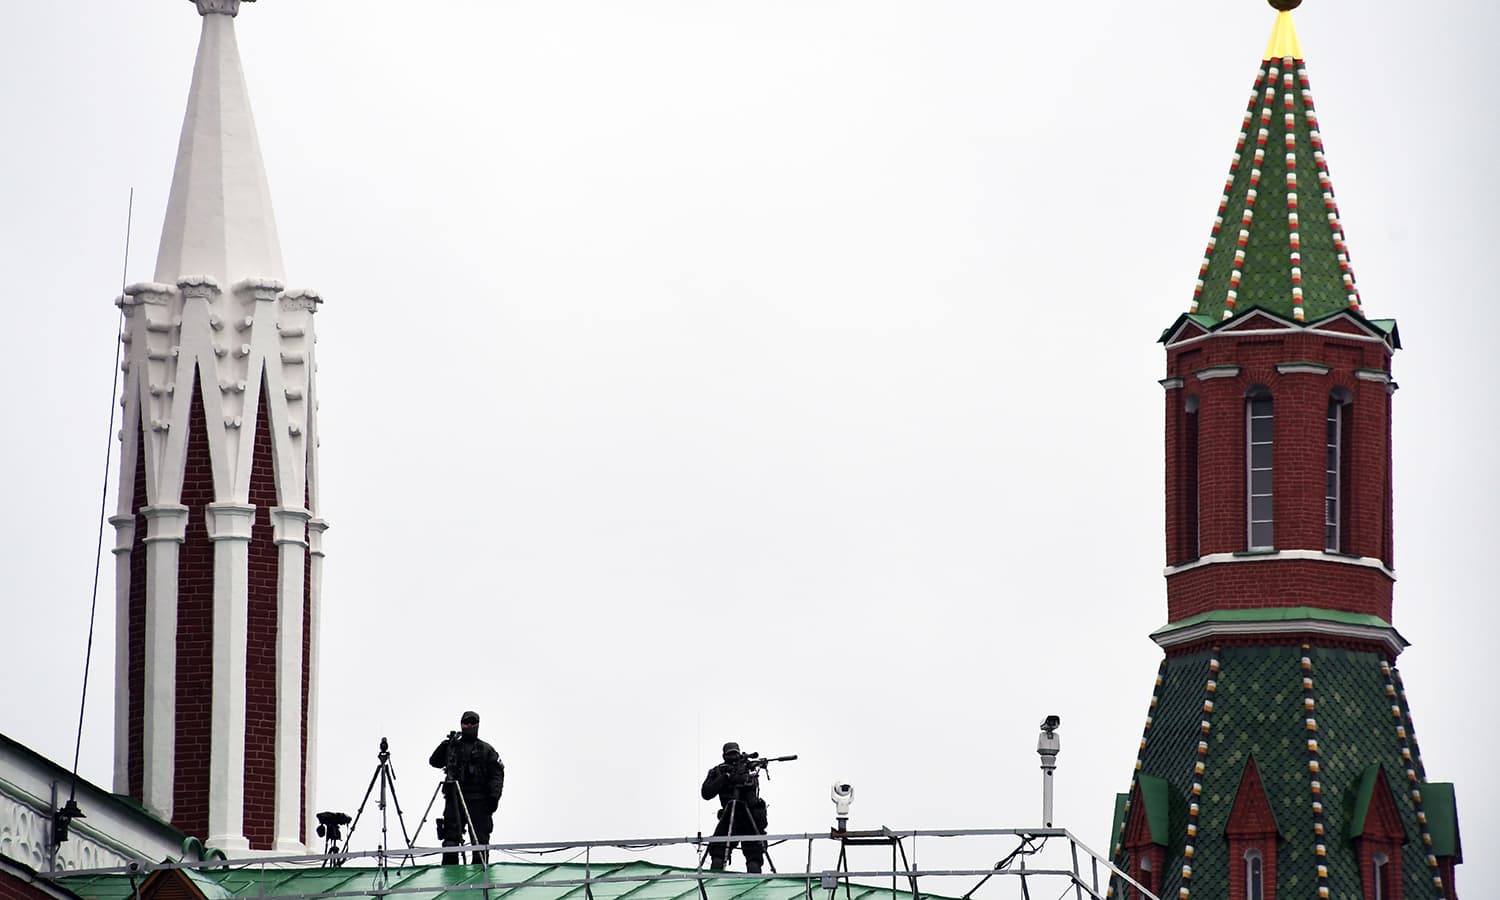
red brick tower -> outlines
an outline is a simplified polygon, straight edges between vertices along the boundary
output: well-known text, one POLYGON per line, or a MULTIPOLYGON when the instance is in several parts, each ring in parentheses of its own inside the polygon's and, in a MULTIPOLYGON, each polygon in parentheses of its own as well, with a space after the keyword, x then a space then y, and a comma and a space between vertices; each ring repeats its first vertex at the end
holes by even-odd
POLYGON ((153 282, 130 286, 118 302, 125 315, 121 491, 116 526, 117 635, 115 788, 177 827, 225 851, 301 852, 308 837, 314 739, 322 521, 317 516, 316 405, 313 315, 321 301, 313 291, 284 291, 280 248, 233 27, 241 0, 194 0, 203 21, 201 35, 153 282))
MULTIPOLYGON (((1454 867, 1461 859, 1452 786, 1427 782, 1395 661, 1406 644, 1392 624, 1391 360, 1400 343, 1394 321, 1366 318, 1352 270, 1305 67, 1290 11, 1299 0, 1271 0, 1281 11, 1253 89, 1190 309, 1166 330, 1166 526, 1168 623, 1151 636, 1165 651, 1129 792, 1118 797, 1113 848, 1115 862, 1159 897, 1244 900, 1454 898, 1454 867)), ((1136 890, 1117 878, 1112 894, 1133 897, 1136 890)))

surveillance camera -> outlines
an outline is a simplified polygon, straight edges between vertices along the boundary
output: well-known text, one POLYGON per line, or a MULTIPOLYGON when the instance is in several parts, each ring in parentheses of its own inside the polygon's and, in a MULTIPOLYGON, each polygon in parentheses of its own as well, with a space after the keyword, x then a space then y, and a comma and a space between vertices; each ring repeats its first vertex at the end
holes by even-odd
POLYGON ((835 781, 832 785, 830 792, 830 798, 836 807, 837 825, 836 830, 840 832, 847 830, 847 821, 852 800, 853 788, 849 783, 835 781))
POLYGON ((1056 715, 1047 715, 1040 725, 1041 730, 1050 733, 1056 730, 1060 725, 1060 717, 1056 715))
POLYGON ((141 862, 133 860, 127 863, 126 869, 131 875, 138 874, 141 870, 141 862))

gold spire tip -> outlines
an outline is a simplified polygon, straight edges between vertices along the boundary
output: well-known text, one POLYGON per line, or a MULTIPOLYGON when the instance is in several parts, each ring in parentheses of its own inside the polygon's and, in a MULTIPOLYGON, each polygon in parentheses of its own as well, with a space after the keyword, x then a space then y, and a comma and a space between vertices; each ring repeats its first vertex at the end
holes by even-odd
POLYGON ((1279 10, 1273 30, 1263 60, 1280 60, 1290 58, 1303 59, 1302 50, 1290 10, 1300 4, 1300 0, 1267 0, 1279 10))

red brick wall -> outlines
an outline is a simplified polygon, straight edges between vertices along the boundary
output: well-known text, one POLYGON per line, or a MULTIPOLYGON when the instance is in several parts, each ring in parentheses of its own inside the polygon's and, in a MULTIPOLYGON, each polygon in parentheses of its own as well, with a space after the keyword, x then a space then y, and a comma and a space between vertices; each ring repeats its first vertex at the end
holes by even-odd
POLYGON ((1174 621, 1212 610, 1279 608, 1310 606, 1353 613, 1374 615, 1391 622, 1393 582, 1378 569, 1315 559, 1308 560, 1268 558, 1200 566, 1170 575, 1167 580, 1168 620, 1174 621))
POLYGON ((1389 369, 1383 344, 1358 341, 1335 334, 1301 331, 1296 333, 1215 338, 1168 352, 1168 375, 1184 378, 1184 388, 1167 393, 1167 554, 1170 562, 1180 562, 1193 523, 1186 521, 1188 505, 1176 501, 1188 473, 1183 437, 1185 397, 1195 394, 1200 399, 1198 473, 1201 549, 1204 554, 1246 550, 1244 397, 1252 385, 1263 385, 1271 391, 1275 410, 1274 488, 1275 544, 1279 549, 1323 549, 1324 439, 1328 397, 1336 386, 1353 395, 1350 470, 1345 475, 1349 527, 1341 551, 1389 560, 1390 399, 1384 384, 1356 379, 1355 369, 1389 369), (1332 367, 1328 375, 1277 373, 1278 363, 1313 362, 1332 367), (1199 381, 1194 374, 1210 366, 1238 365, 1238 376, 1199 381))
MULTIPOLYGON (((302 610, 303 615, 302 632, 302 660, 300 702, 300 717, 301 725, 299 809, 299 838, 306 844, 307 808, 308 800, 306 791, 308 758, 308 719, 309 707, 312 623, 311 588, 311 552, 304 552, 302 610)), ((308 490, 304 481, 304 508, 310 509, 308 490)))
POLYGON ((1226 830, 1229 847, 1230 900, 1248 900, 1248 876, 1246 854, 1253 849, 1261 851, 1263 900, 1276 900, 1276 872, 1278 841, 1277 827, 1255 764, 1252 760, 1247 763, 1239 786, 1226 830))
POLYGON ((257 418, 248 499, 256 508, 249 549, 249 574, 246 671, 245 834, 252 849, 273 849, 274 835, 276 684, 277 594, 278 557, 269 511, 278 505, 272 451, 269 415, 264 395, 268 387, 263 383, 257 418))
POLYGON ((175 716, 175 762, 172 825, 187 834, 207 837, 212 714, 214 550, 206 529, 206 506, 215 500, 211 461, 201 396, 196 386, 192 394, 181 503, 189 508, 185 542, 179 548, 176 651, 175 716))
POLYGON ((55 900, 56 896, 65 894, 54 895, 43 890, 39 887, 6 872, 0 871, 0 900, 55 900))
POLYGON ((127 767, 128 795, 139 802, 143 800, 144 748, 144 690, 145 622, 147 553, 144 539, 147 533, 147 521, 140 508, 149 505, 146 487, 146 439, 143 420, 136 423, 140 430, 133 481, 132 506, 134 521, 134 532, 129 563, 128 636, 127 686, 128 696, 128 754, 127 767))
MULTIPOLYGON (((1269 335, 1222 336, 1168 351, 1168 376, 1183 378, 1184 387, 1166 392, 1166 558, 1173 565, 1204 555, 1247 550, 1245 396, 1252 386, 1266 386, 1274 403, 1274 546, 1279 550, 1324 550, 1325 434, 1329 398, 1335 387, 1349 392, 1339 553, 1391 561, 1390 396, 1384 384, 1356 378, 1356 369, 1390 370, 1385 345, 1326 332, 1300 331, 1269 335), (1329 366, 1328 375, 1277 372, 1278 364, 1307 362, 1329 366), (1213 366, 1238 366, 1237 375, 1200 381, 1195 374, 1213 366), (1188 398, 1197 398, 1197 417, 1187 414, 1188 398)), ((1174 620, 1213 609, 1311 605, 1391 618, 1391 583, 1377 570, 1313 561, 1268 560, 1198 568, 1169 577, 1169 619, 1174 620)))

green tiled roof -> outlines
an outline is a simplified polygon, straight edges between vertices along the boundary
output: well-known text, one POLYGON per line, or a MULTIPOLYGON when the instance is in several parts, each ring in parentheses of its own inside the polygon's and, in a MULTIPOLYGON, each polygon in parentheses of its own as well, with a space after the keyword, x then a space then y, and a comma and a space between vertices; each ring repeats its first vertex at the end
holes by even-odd
MULTIPOLYGON (((226 900, 335 894, 346 900, 365 895, 400 900, 607 900, 694 900, 797 900, 806 896, 807 881, 797 877, 705 877, 700 896, 696 870, 658 865, 640 861, 627 863, 555 864, 504 862, 484 867, 430 865, 388 869, 383 889, 381 869, 373 867, 313 868, 291 869, 253 866, 234 869, 182 870, 210 900, 226 900), (592 881, 587 888, 581 883, 584 878, 620 880, 592 881), (487 874, 490 888, 481 892, 487 874)), ((128 875, 81 875, 59 877, 56 884, 87 900, 131 900, 133 884, 128 875)), ((890 885, 879 887, 850 884, 851 900, 889 898, 913 900, 909 891, 894 891, 890 885)))
MULTIPOLYGON (((1363 900, 1355 844, 1348 836, 1360 787, 1372 765, 1403 775, 1390 779, 1395 804, 1405 829, 1416 838, 1423 834, 1419 811, 1434 822, 1442 803, 1416 775, 1407 776, 1410 726, 1385 657, 1376 651, 1285 645, 1229 646, 1166 658, 1135 782, 1161 781, 1170 795, 1168 858, 1161 896, 1174 898, 1185 885, 1194 897, 1228 897, 1231 865, 1226 831, 1247 760, 1253 755, 1282 839, 1277 849, 1278 896, 1315 896, 1325 882, 1331 900, 1363 900), (1320 880, 1318 846, 1325 846, 1326 881, 1320 880), (1190 865, 1190 877, 1184 879, 1183 864, 1190 865)), ((1406 898, 1440 898, 1420 838, 1402 848, 1406 898)))
MULTIPOLYGON (((1361 306, 1328 169, 1304 61, 1290 56, 1265 59, 1255 80, 1189 311, 1222 320, 1258 307, 1303 321, 1346 309, 1359 310, 1361 306)), ((1291 29, 1290 13, 1282 13, 1277 27, 1291 29)), ((1294 31, 1291 42, 1272 52, 1296 52, 1294 31)))

